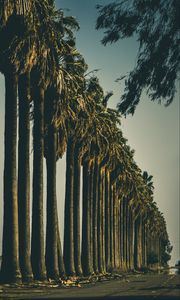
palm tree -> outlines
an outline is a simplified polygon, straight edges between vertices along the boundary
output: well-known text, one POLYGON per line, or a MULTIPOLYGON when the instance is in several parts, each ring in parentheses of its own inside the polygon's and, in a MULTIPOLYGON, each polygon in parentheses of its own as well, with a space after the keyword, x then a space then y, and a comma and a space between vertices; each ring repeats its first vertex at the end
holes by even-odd
MULTIPOLYGON (((25 73, 28 68, 33 62, 33 48, 34 44, 32 39, 30 46, 28 37, 29 33, 28 22, 30 25, 29 11, 30 13, 31 4, 26 6, 24 10, 22 8, 22 3, 14 3, 14 1, 3 1, 0 6, 1 23, 0 24, 0 37, 5 41, 0 48, 0 59, 1 63, 0 67, 2 72, 5 76, 6 93, 5 98, 5 150, 4 173, 4 212, 3 235, 3 250, 1 272, 2 281, 7 282, 19 282, 21 278, 19 263, 19 249, 18 210, 17 188, 16 169, 16 154, 17 132, 17 97, 18 77, 21 73, 25 73)), ((21 261, 21 265, 23 270, 23 276, 25 272, 30 279, 32 277, 29 259, 29 243, 28 239, 29 230, 27 227, 27 237, 26 242, 21 230, 21 232, 20 247, 22 249, 21 245, 24 243, 24 251, 27 251, 27 257, 25 254, 21 261)), ((28 200, 24 200, 24 209, 26 206, 28 212, 28 200)), ((28 218, 26 223, 28 225, 28 218)))
POLYGON ((67 127, 68 137, 67 141, 66 162, 66 181, 65 204, 64 232, 64 251, 63 251, 65 267, 67 275, 75 275, 76 271, 79 275, 81 273, 80 254, 80 225, 79 221, 80 211, 79 201, 80 167, 81 161, 79 160, 78 147, 77 143, 79 138, 81 139, 81 134, 82 128, 79 134, 79 123, 81 119, 80 114, 81 109, 82 111, 81 105, 83 101, 82 92, 84 81, 84 73, 87 67, 82 56, 78 52, 73 49, 72 56, 68 55, 67 62, 67 67, 66 69, 72 82, 71 92, 68 95, 68 100, 72 99, 69 104, 69 108, 73 113, 74 117, 70 117, 67 121, 67 127), (76 242, 77 248, 75 247, 74 240, 74 234, 76 238, 76 242), (75 84, 73 87, 74 80, 76 80, 75 84), (76 262, 74 254, 76 256, 76 262), (77 176, 75 179, 75 174, 77 176))
POLYGON ((32 87, 34 108, 33 115, 34 119, 33 136, 33 148, 34 152, 33 159, 33 200, 32 223, 32 230, 31 253, 32 266, 35 279, 44 280, 46 279, 46 272, 44 248, 44 239, 43 216, 43 167, 44 145, 44 107, 45 91, 51 79, 54 79, 54 73, 56 69, 56 63, 57 55, 54 49, 57 48, 56 37, 54 34, 51 12, 53 12, 47 2, 39 3, 35 3, 36 13, 35 17, 37 22, 36 34, 36 38, 38 53, 38 61, 31 72, 31 81, 32 87))
POLYGON ((148 174, 147 170, 146 172, 145 170, 142 174, 143 179, 146 185, 150 192, 150 194, 153 194, 154 187, 152 179, 153 179, 153 176, 148 174))
POLYGON ((51 17, 53 33, 52 55, 54 66, 55 64, 54 75, 51 69, 52 76, 51 83, 47 88, 45 107, 46 145, 45 154, 47 166, 47 219, 46 242, 46 264, 48 275, 48 277, 56 279, 59 275, 59 274, 63 276, 65 272, 62 255, 60 238, 58 224, 58 218, 56 192, 56 160, 63 155, 67 142, 67 138, 62 142, 62 136, 59 132, 66 131, 66 127, 65 122, 67 122, 69 117, 69 104, 67 104, 68 99, 75 91, 74 86, 79 85, 74 83, 76 73, 75 66, 77 62, 77 56, 82 62, 82 58, 72 45, 73 45, 73 29, 78 29, 79 26, 76 20, 72 17, 65 17, 61 10, 56 11, 53 7, 51 13, 51 17), (58 260, 59 262, 59 271, 58 268, 58 260))
MULTIPOLYGON (((57 139, 58 126, 56 126, 59 116, 59 105, 64 83, 63 73, 61 63, 61 59, 70 54, 70 42, 63 40, 64 34, 63 30, 66 29, 63 25, 64 20, 62 11, 56 11, 51 0, 49 3, 39 4, 39 13, 38 18, 40 26, 37 28, 37 36, 41 42, 39 52, 39 60, 33 71, 33 80, 32 84, 34 88, 34 151, 33 174, 33 210, 32 233, 32 258, 33 270, 36 278, 43 279, 46 277, 45 272, 44 245, 43 222, 43 164, 45 125, 46 125, 47 140, 46 147, 47 179, 47 214, 46 247, 46 264, 49 278, 58 279, 59 273, 64 273, 62 261, 62 257, 59 257, 59 260, 62 270, 58 270, 58 254, 61 255, 60 241, 58 235, 58 225, 56 195, 56 161, 58 148, 57 139), (46 112, 46 120, 44 120, 44 103, 46 112), (45 102, 44 99, 46 90, 46 95, 49 99, 45 102), (35 243, 38 237, 39 244, 35 243), (42 31, 41 26, 44 26, 42 31), (50 104, 50 99, 52 100, 50 104)), ((71 27, 74 19, 70 18, 71 27)), ((71 36, 71 31, 69 30, 67 35, 71 36)))

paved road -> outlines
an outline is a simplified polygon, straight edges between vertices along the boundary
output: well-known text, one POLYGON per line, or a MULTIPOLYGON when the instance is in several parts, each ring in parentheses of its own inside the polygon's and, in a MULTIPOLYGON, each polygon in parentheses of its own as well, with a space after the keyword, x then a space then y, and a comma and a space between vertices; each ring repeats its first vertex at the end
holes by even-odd
POLYGON ((2 291, 2 286, 0 286, 0 299, 67 299, 67 300, 74 299, 82 299, 87 300, 94 299, 102 299, 106 298, 114 300, 117 299, 157 299, 157 300, 161 299, 165 300, 180 299, 180 275, 156 275, 132 275, 122 279, 100 282, 99 282, 94 285, 87 285, 80 288, 76 287, 66 288, 37 288, 11 288, 7 286, 2 291))

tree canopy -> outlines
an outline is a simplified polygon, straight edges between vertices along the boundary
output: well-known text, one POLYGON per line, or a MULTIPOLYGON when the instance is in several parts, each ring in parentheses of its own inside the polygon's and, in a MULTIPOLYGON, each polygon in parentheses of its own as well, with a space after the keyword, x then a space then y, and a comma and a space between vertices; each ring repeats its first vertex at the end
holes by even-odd
POLYGON ((146 90, 148 95, 152 101, 157 101, 167 106, 172 102, 176 91, 176 81, 178 76, 180 57, 180 48, 178 42, 179 24, 180 1, 176 0, 131 0, 118 0, 105 6, 97 5, 98 15, 96 29, 105 29, 104 36, 102 40, 102 44, 112 43, 116 42, 120 39, 131 37, 134 35, 139 43, 139 47, 136 65, 125 80, 125 89, 118 107, 119 111, 125 115, 130 114, 134 114, 136 107, 140 101, 140 97, 144 89, 146 90))

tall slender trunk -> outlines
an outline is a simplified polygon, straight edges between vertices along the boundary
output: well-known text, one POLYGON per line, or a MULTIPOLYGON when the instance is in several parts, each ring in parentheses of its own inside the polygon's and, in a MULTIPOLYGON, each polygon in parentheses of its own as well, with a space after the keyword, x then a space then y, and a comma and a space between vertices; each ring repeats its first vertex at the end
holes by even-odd
POLYGON ((76 274, 78 275, 82 275, 81 255, 81 249, 80 245, 81 241, 80 230, 80 218, 81 220, 80 213, 80 197, 81 177, 81 160, 79 154, 79 147, 78 142, 75 147, 74 156, 74 188, 73 192, 74 204, 73 208, 74 212, 74 259, 76 274))
POLYGON ((103 205, 103 201, 102 196, 103 198, 102 187, 102 170, 100 167, 99 171, 99 175, 98 192, 98 197, 99 195, 98 202, 98 217, 97 226, 98 230, 97 234, 98 242, 98 268, 100 273, 103 273, 103 252, 102 245, 103 247, 102 240, 102 234, 103 236, 102 227, 102 215, 103 205))
POLYGON ((124 202, 123 196, 120 203, 120 227, 121 231, 120 236, 121 243, 120 241, 121 255, 121 265, 123 272, 125 269, 125 260, 124 245, 124 214, 123 210, 124 202))
POLYGON ((113 245, 114 249, 114 268, 116 271, 117 267, 117 215, 116 217, 117 211, 116 194, 116 186, 114 182, 113 187, 113 228, 114 226, 113 232, 114 236, 113 240, 114 246, 113 245))
POLYGON ((64 232, 64 249, 63 253, 64 261, 66 272, 67 275, 71 275, 71 276, 75 275, 74 254, 74 232, 73 228, 74 224, 73 201, 73 197, 74 175, 74 143, 72 139, 70 138, 68 142, 67 148, 66 159, 66 186, 65 201, 64 232))
POLYGON ((81 257, 82 261, 82 266, 84 275, 89 275, 93 273, 91 255, 91 248, 90 223, 90 207, 89 186, 90 182, 89 177, 89 162, 87 159, 83 164, 83 211, 82 230, 82 253, 81 257))
MULTIPOLYGON (((149 227, 147 227, 146 232, 146 234, 147 238, 146 237, 147 245, 146 243, 147 251, 147 258, 149 257, 151 250, 151 237, 149 229, 149 227)), ((147 267, 149 267, 149 261, 147 260, 147 267)))
POLYGON ((34 100, 34 117, 33 140, 33 147, 34 151, 33 164, 33 199, 32 222, 32 232, 31 255, 33 273, 36 280, 45 280, 46 278, 45 256, 44 251, 44 237, 43 214, 43 167, 44 145, 44 89, 42 86, 38 86, 34 84, 33 96, 34 100))
POLYGON ((132 207, 129 207, 129 248, 130 264, 130 270, 134 270, 134 246, 133 248, 134 242, 134 219, 132 207))
POLYGON ((118 211, 117 215, 118 229, 118 235, 117 239, 118 245, 117 244, 118 248, 118 254, 119 266, 119 270, 122 270, 122 264, 121 249, 121 215, 120 217, 121 211, 121 199, 118 199, 118 211))
POLYGON ((105 255, 105 221, 106 223, 105 218, 105 170, 103 167, 102 172, 102 268, 104 273, 106 272, 106 268, 105 255))
POLYGON ((109 271, 111 270, 110 259, 110 175, 106 167, 105 174, 105 221, 106 219, 105 226, 105 250, 106 266, 106 270, 109 271))
POLYGON ((16 167, 16 154, 17 132, 17 85, 18 79, 16 75, 12 74, 10 75, 6 74, 5 77, 5 146, 4 169, 4 205, 3 228, 3 242, 2 257, 1 274, 0 278, 2 282, 21 282, 21 276, 19 264, 19 244, 18 221, 18 209, 17 190, 16 167))
POLYGON ((127 213, 126 208, 127 202, 125 198, 123 198, 123 243, 124 263, 125 270, 127 270, 127 213))
POLYGON ((61 241, 59 229, 58 212, 57 214, 57 246, 58 260, 59 276, 63 278, 64 278, 65 274, 65 269, 63 257, 61 243, 61 241))
POLYGON ((113 207, 114 206, 113 199, 113 186, 114 185, 110 184, 110 270, 113 271, 114 267, 114 223, 113 210, 114 212, 113 207))
POLYGON ((47 142, 46 164, 47 168, 47 213, 46 236, 46 262, 47 274, 48 278, 57 279, 59 278, 58 255, 57 243, 58 239, 57 230, 57 209, 56 186, 56 159, 57 139, 57 135, 56 130, 53 125, 49 125, 48 131, 47 142))
POLYGON ((94 179, 93 181, 94 173, 94 160, 91 160, 91 162, 89 168, 89 199, 90 203, 89 207, 90 213, 90 225, 89 223, 90 229, 90 255, 91 261, 92 271, 94 274, 93 263, 93 231, 93 199, 93 189, 94 179))
POLYGON ((119 202, 119 200, 117 196, 116 184, 114 184, 114 231, 115 229, 114 236, 114 244, 115 254, 114 258, 115 258, 114 262, 115 266, 115 269, 119 270, 120 268, 120 261, 119 244, 119 233, 118 218, 119 202))
POLYGON ((147 263, 146 256, 147 258, 146 251, 146 229, 145 222, 146 224, 145 219, 147 218, 142 218, 142 264, 143 268, 146 268, 147 267, 147 263))
POLYGON ((27 73, 19 77, 19 87, 18 91, 19 97, 19 132, 18 155, 18 202, 19 224, 19 246, 20 264, 23 280, 24 281, 32 281, 33 277, 31 264, 30 251, 30 171, 29 160, 30 138, 30 72, 27 73))
POLYGON ((127 248, 126 255, 126 260, 127 270, 131 269, 130 268, 130 214, 129 210, 128 199, 126 199, 126 250, 127 248))
POLYGON ((135 247, 134 251, 135 255, 135 266, 137 269, 141 269, 142 265, 142 219, 141 215, 139 215, 136 220, 135 223, 135 247))
POLYGON ((138 267, 138 239, 137 224, 137 220, 135 220, 134 227, 134 268, 137 269, 138 267))
POLYGON ((98 192, 99 174, 99 167, 98 160, 96 157, 95 161, 94 172, 93 180, 94 178, 93 189, 93 268, 95 273, 97 274, 98 272, 98 249, 97 236, 97 232, 98 214, 98 198, 99 200, 98 192))

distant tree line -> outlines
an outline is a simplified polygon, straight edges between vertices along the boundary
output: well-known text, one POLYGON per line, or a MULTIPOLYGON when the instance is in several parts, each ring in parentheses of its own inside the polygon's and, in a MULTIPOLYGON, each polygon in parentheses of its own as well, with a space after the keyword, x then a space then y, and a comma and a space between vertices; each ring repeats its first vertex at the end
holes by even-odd
POLYGON ((164 265, 168 262, 169 240, 163 215, 159 210, 153 198, 152 176, 140 170, 133 158, 133 152, 128 145, 120 128, 120 116, 118 112, 107 107, 107 103, 112 93, 104 94, 96 76, 87 75, 87 66, 82 56, 75 47, 74 31, 80 27, 74 18, 64 16, 63 11, 55 8, 53 1, 41 0, 2 0, 0 5, 0 71, 4 74, 5 80, 4 187, 3 226, 3 239, 2 260, 0 278, 2 283, 52 279, 57 280, 66 276, 85 276, 95 274, 104 274, 108 272, 138 270, 148 268, 148 259, 152 252, 156 254, 158 265, 164 265), (66 176, 64 226, 64 241, 62 250, 60 239, 56 189, 56 174, 57 162, 66 152, 66 176), (30 206, 30 144, 31 125, 33 123, 32 212, 30 206), (45 200, 43 195, 44 177, 44 157, 46 162, 47 183, 46 188, 46 231, 44 232, 43 218, 45 200), (80 214, 81 200, 82 202, 82 234, 80 230, 81 212, 80 214), (82 200, 80 196, 82 189, 82 200))

